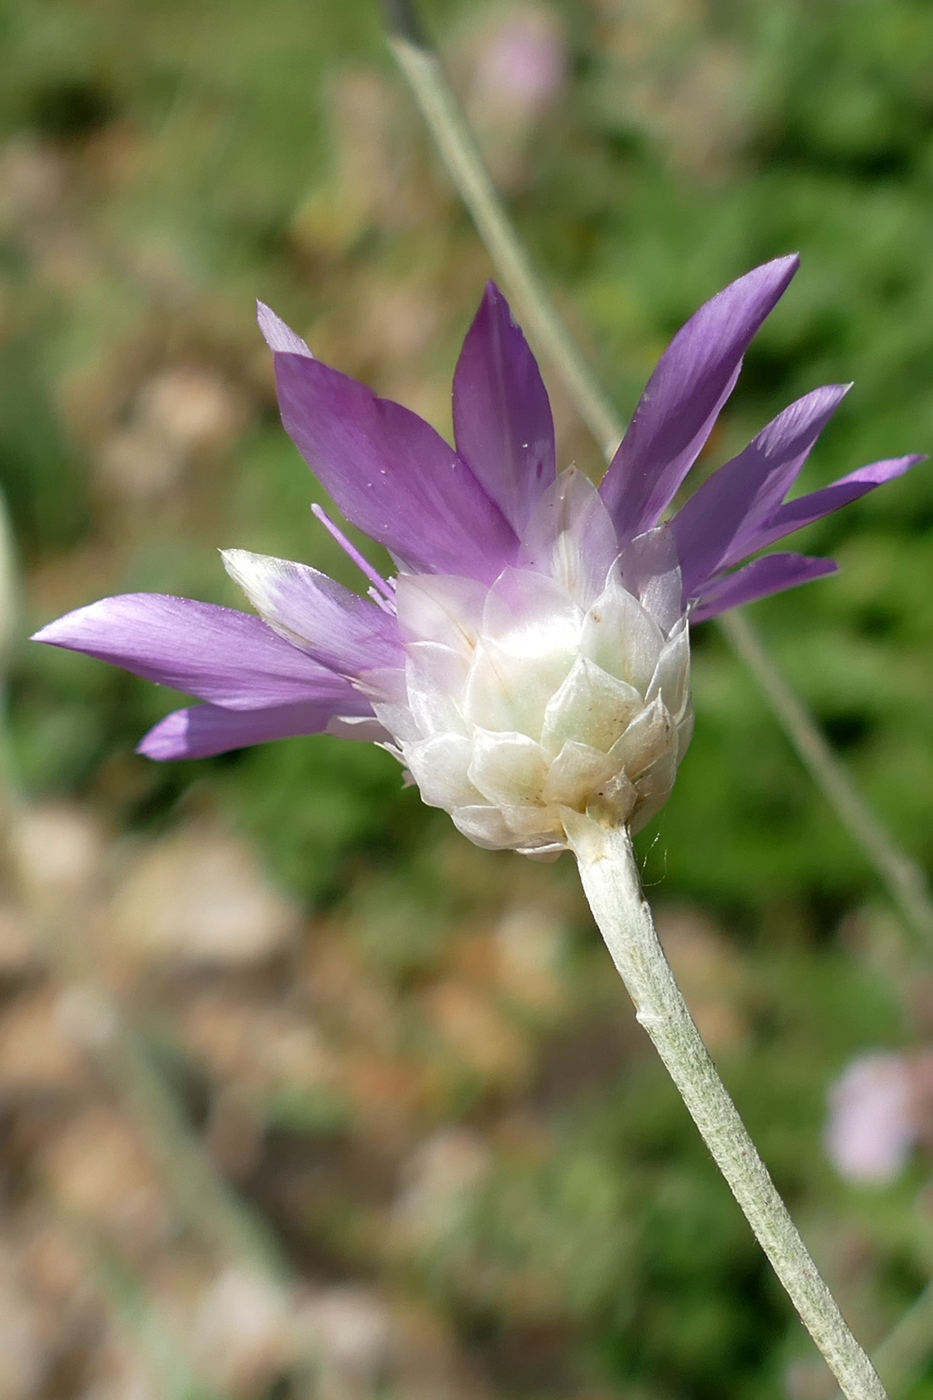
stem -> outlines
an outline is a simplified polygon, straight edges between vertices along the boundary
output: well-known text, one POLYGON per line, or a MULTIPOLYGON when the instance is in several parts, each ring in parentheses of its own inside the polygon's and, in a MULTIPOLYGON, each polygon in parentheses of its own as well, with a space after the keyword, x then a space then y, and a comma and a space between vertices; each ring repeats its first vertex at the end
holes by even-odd
POLYGON ((885 1377, 892 1390, 901 1391, 912 1381, 929 1357, 933 1332, 933 1284, 930 1284, 877 1347, 875 1354, 878 1369, 885 1377))
POLYGON ((649 907, 644 898, 628 828, 607 829, 581 816, 569 831, 588 901, 614 962, 635 1004, 637 1019, 650 1036, 711 1153, 802 1320, 849 1400, 886 1400, 886 1393, 869 1359, 855 1339, 806 1248, 709 1055, 660 946, 649 907))
MULTIPOLYGON (((513 297, 529 330, 561 377, 578 412, 610 462, 625 428, 581 353, 536 270, 498 194, 468 120, 449 83, 443 64, 422 30, 412 0, 383 0, 390 46, 437 145, 453 183, 470 214, 498 272, 513 297)), ((773 711, 814 780, 879 875, 910 928, 928 945, 933 944, 933 906, 921 868, 898 848, 825 741, 812 715, 776 666, 747 619, 735 611, 716 619, 731 648, 748 665, 773 711)))
MULTIPOLYGON (((929 1284, 920 1294, 887 1335, 873 1350, 874 1363, 889 1390, 896 1395, 903 1394, 916 1379, 929 1358, 933 1333, 933 1284, 929 1284)), ((825 1400, 838 1400, 839 1390, 830 1389, 825 1392, 825 1400)))
POLYGON ((89 1022, 95 1025, 89 1048, 95 1062, 137 1124, 178 1210, 190 1227, 224 1259, 234 1258, 243 1268, 255 1272, 277 1289, 288 1289, 293 1271, 264 1219, 246 1205, 220 1175, 187 1122, 176 1099, 139 1032, 122 1015, 118 1006, 101 987, 86 983, 79 987, 89 1022))
MULTIPOLYGON (((53 893, 33 905, 32 930, 52 972, 68 990, 74 1015, 74 1033, 144 1138, 174 1205, 190 1228, 223 1258, 233 1258, 264 1276, 275 1286, 287 1287, 292 1279, 288 1263, 264 1220, 245 1205, 217 1171, 191 1127, 146 1042, 97 975, 93 954, 88 950, 80 905, 66 910, 53 893)), ((8 863, 16 880, 16 829, 29 805, 10 766, 0 772, 0 865, 8 863)), ((0 705, 0 756, 10 758, 7 716, 0 705)), ((27 909, 30 894, 21 892, 27 909)))
POLYGON ((518 304, 528 328, 561 375, 577 410, 610 461, 621 439, 623 427, 616 412, 595 383, 593 375, 534 268, 528 254, 500 200, 471 127, 449 83, 441 61, 425 41, 413 41, 414 21, 409 7, 404 5, 404 14, 410 18, 403 31, 398 18, 399 4, 391 5, 389 42, 399 65, 405 75, 457 189, 499 273, 518 304))
POLYGON ((816 786, 821 789, 841 822, 868 857, 907 924, 928 948, 933 944, 933 906, 923 869, 899 849, 824 737, 812 715, 784 677, 748 618, 737 612, 726 613, 718 620, 735 653, 747 664, 816 786))
MULTIPOLYGON (((873 1362, 887 1389, 894 1395, 903 1395, 918 1378, 929 1359, 933 1334, 933 1283, 923 1290, 882 1341, 872 1349, 873 1362)), ((839 1400, 841 1392, 827 1375, 825 1388, 819 1388, 808 1382, 806 1392, 814 1400, 839 1400)))
POLYGON ((148 1367, 159 1400, 222 1400, 223 1392, 198 1377, 159 1308, 150 1300, 144 1279, 112 1250, 108 1242, 99 1236, 88 1222, 71 1219, 69 1223, 90 1264, 90 1274, 126 1337, 148 1367))

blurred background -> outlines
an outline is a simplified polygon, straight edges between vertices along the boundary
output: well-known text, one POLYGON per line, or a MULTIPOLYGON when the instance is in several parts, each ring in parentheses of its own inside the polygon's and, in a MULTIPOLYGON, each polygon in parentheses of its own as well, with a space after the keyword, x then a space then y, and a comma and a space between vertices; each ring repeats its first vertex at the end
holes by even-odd
MULTIPOLYGON (((0 931, 0 1400, 698 1400, 826 1396, 824 1374, 635 1021, 584 906, 569 857, 550 867, 475 849, 401 784, 397 763, 376 748, 313 737, 195 763, 159 766, 133 754, 134 743, 178 698, 105 665, 22 641, 31 628, 113 591, 160 590, 241 606, 215 551, 231 545, 308 561, 355 585, 345 559, 307 510, 322 495, 278 423, 270 361, 254 323, 254 298, 268 300, 325 359, 449 429, 449 377, 491 265, 431 151, 366 0, 31 0, 0 4, 0 478, 15 528, 22 585, 10 665, 0 931)), ((757 262, 799 248, 803 270, 759 337, 698 474, 715 468, 791 398, 827 381, 857 381, 804 474, 808 490, 873 459, 931 448, 933 432, 933 9, 928 0, 443 0, 424 9, 522 231, 621 412, 628 414, 668 337, 704 299, 757 262)), ((697 732, 669 806, 639 840, 665 946, 722 1072, 850 1320, 868 1346, 880 1340, 933 1274, 933 952, 914 945, 719 634, 704 626, 695 631, 697 732)), ((840 575, 752 610, 775 652, 907 851, 933 867, 933 469, 923 467, 802 536, 802 548, 839 558, 840 575)), ((562 463, 602 469, 549 366, 562 463)), ((909 1394, 933 1397, 932 1365, 909 1394)))

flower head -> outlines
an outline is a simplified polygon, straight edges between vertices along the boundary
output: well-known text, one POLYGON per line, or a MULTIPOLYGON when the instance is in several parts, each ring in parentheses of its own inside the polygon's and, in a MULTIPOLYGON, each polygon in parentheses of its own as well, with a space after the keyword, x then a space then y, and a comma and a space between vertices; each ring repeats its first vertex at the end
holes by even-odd
POLYGON ((345 546, 370 583, 367 596, 350 591, 309 566, 232 549, 222 557, 259 617, 191 600, 144 594, 105 599, 45 626, 35 639, 88 653, 198 697, 205 703, 170 714, 141 741, 140 752, 157 759, 204 756, 281 737, 326 731, 382 743, 402 760, 428 804, 443 807, 474 842, 549 859, 566 846, 565 821, 575 812, 638 828, 664 804, 691 733, 688 624, 834 571, 833 561, 782 552, 749 557, 906 470, 922 458, 902 457, 866 466, 824 489, 786 503, 786 496, 847 386, 818 388, 778 415, 739 455, 715 472, 668 522, 664 517, 736 381, 747 345, 796 272, 797 258, 786 257, 756 268, 707 302, 683 327, 662 357, 599 489, 572 467, 558 475, 550 404, 537 364, 501 293, 490 284, 464 343, 452 386, 456 451, 419 417, 317 360, 301 339, 263 305, 258 320, 274 355, 282 422, 345 517, 392 553, 398 576, 383 580, 319 509, 317 515, 345 546))

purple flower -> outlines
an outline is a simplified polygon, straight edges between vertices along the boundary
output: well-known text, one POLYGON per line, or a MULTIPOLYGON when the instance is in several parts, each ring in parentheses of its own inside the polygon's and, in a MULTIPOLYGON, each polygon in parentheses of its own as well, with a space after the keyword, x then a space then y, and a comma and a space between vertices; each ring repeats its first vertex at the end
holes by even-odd
POLYGON ((785 552, 751 556, 910 468, 919 456, 881 461, 788 503, 785 498, 847 386, 818 388, 786 409, 740 454, 710 476, 668 523, 662 520, 737 380, 743 354, 797 269, 796 256, 757 267, 706 303, 677 334, 650 379, 634 419, 598 490, 573 467, 558 475, 550 405, 536 362, 501 293, 490 284, 464 343, 452 386, 456 451, 416 415, 314 359, 304 342, 263 305, 258 320, 274 354, 282 422, 345 517, 392 553, 399 575, 383 580, 318 508, 314 511, 356 561, 370 586, 363 597, 305 565, 231 549, 223 560, 260 616, 160 594, 108 598, 47 625, 35 639, 102 658, 206 702, 168 715, 138 747, 156 760, 200 757, 276 738, 325 731, 383 743, 407 766, 427 803, 448 809, 460 830, 478 843, 549 859, 566 846, 564 816, 587 811, 607 822, 643 825, 666 800, 691 732, 688 624, 834 571, 833 561, 785 552))

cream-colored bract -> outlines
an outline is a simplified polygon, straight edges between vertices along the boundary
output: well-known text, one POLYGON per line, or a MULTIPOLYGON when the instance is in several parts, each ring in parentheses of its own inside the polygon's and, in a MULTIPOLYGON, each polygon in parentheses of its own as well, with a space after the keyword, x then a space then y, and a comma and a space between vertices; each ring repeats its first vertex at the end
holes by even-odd
POLYGON ((427 804, 448 810, 459 830, 482 847, 514 849, 537 859, 553 859, 568 846, 564 814, 589 812, 611 825, 643 826, 666 802, 692 731, 689 637, 681 599, 680 574, 666 526, 634 541, 620 554, 615 532, 596 491, 586 477, 571 468, 544 497, 530 525, 516 567, 506 568, 490 588, 466 577, 400 574, 396 582, 396 605, 407 658, 405 669, 365 673, 360 679, 394 751, 408 769, 427 804))
MULTIPOLYGON (((665 804, 692 731, 689 635, 674 541, 667 525, 647 532, 623 546, 593 483, 572 467, 543 494, 529 521, 514 565, 504 569, 491 586, 466 576, 401 573, 379 602, 397 614, 404 664, 362 670, 353 683, 372 703, 375 719, 330 721, 328 730, 380 742, 402 761, 427 804, 448 810, 460 831, 482 847, 513 849, 538 859, 553 859, 569 845, 565 828, 572 813, 638 829, 665 804)), ((224 552, 224 564, 271 628, 298 647, 320 647, 301 589, 308 567, 237 550, 224 552)))

